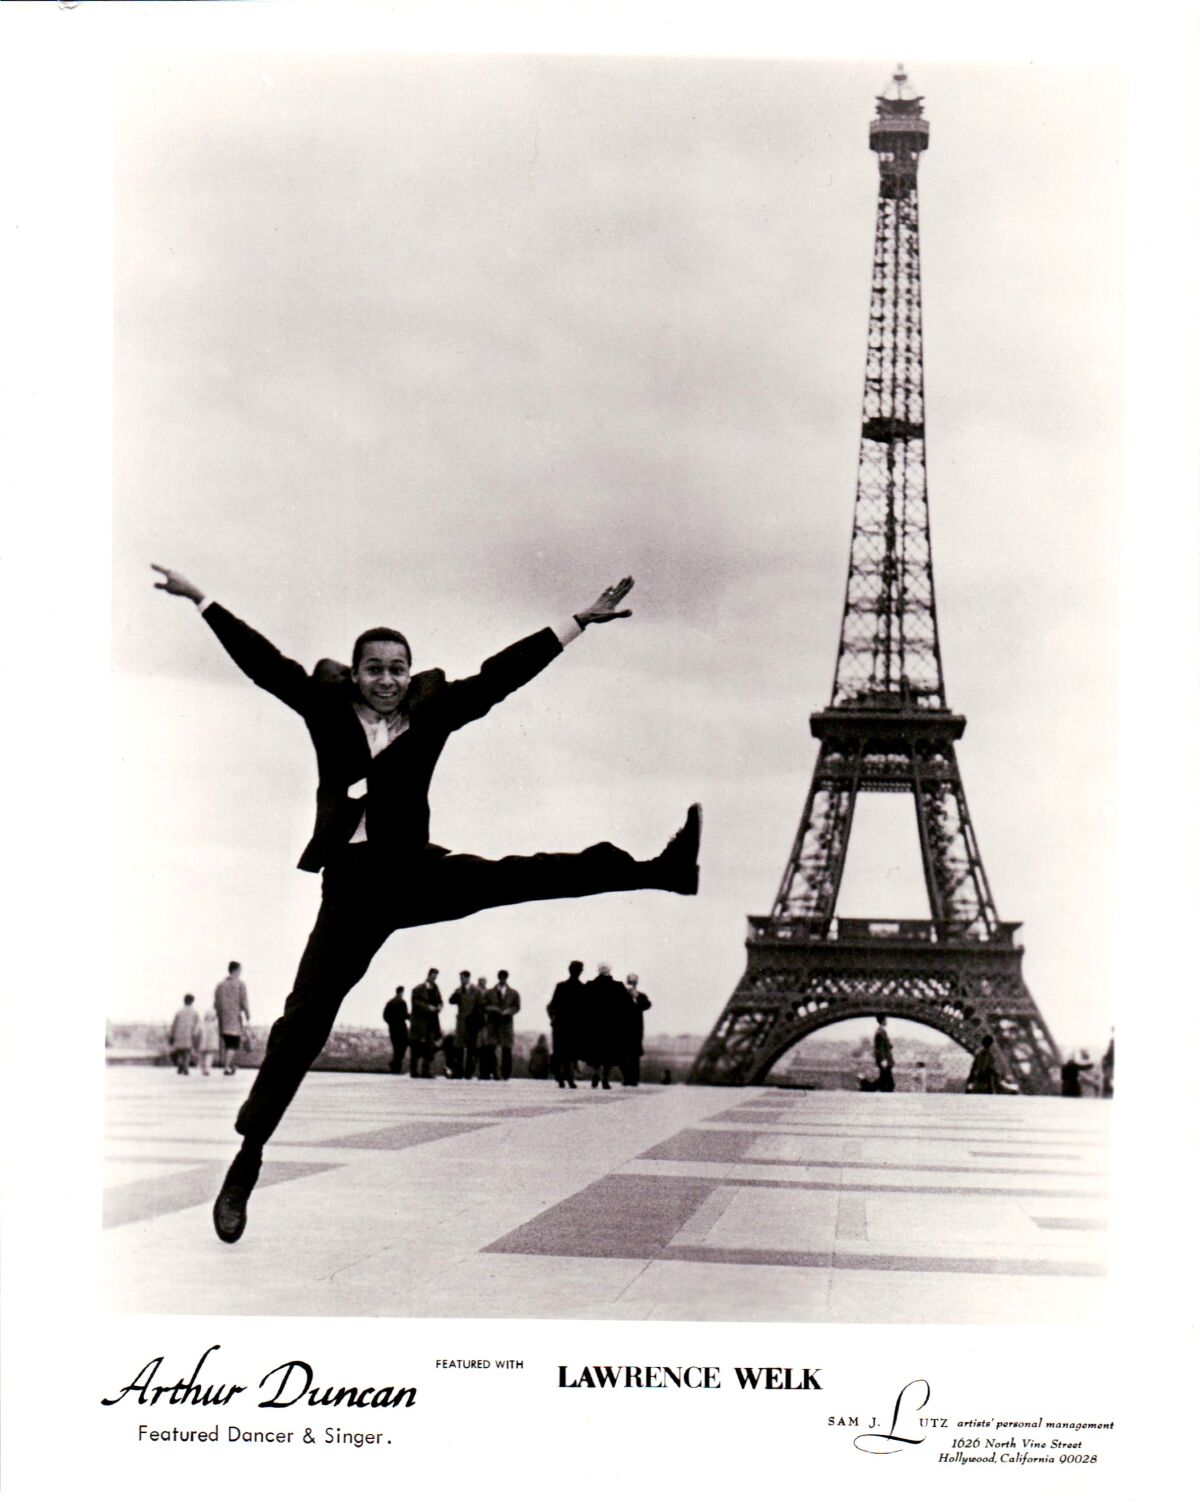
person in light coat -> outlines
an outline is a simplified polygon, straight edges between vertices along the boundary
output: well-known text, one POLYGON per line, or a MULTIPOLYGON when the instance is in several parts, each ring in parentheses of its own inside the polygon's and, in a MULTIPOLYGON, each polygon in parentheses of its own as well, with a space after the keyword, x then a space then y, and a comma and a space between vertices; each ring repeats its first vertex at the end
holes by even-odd
POLYGON ((220 1026, 222 1045, 223 1074, 230 1076, 236 1073, 238 1057, 250 1018, 247 989, 241 974, 241 964, 232 960, 228 966, 228 973, 215 987, 214 1002, 220 1026))
POLYGON ((210 1007, 201 1020, 201 1031, 199 1048, 200 1072, 205 1076, 209 1076, 211 1060, 220 1050, 220 1026, 215 1007, 210 1007))
POLYGON ((194 1008, 194 996, 189 993, 184 996, 183 1003, 174 1015, 169 1031, 169 1043, 170 1055, 180 1075, 188 1075, 192 1053, 200 1044, 200 1019, 194 1008))

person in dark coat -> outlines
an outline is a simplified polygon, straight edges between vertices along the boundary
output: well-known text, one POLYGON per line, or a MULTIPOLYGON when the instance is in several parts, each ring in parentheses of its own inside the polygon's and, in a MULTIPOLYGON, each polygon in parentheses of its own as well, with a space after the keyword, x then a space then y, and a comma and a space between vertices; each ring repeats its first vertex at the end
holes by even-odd
POLYGON ((460 971, 460 984, 449 998, 449 1004, 457 1009, 454 1036, 456 1063, 455 1076, 468 1079, 473 1078, 477 1065, 477 1040, 479 1028, 480 996, 471 982, 469 971, 460 971))
POLYGON ((409 1011, 408 1005, 404 998, 404 985, 398 985, 394 995, 385 1005, 383 1012, 383 1019, 388 1029, 393 1055, 389 1067, 391 1073, 399 1074, 403 1072, 403 1062, 409 1041, 409 1029, 408 1025, 409 1011))
POLYGON ((886 1029, 887 1017, 881 1014, 876 1016, 877 1028, 874 1039, 874 1055, 878 1076, 873 1086, 877 1092, 893 1092, 895 1088, 893 1071, 894 1059, 890 1038, 886 1029))
POLYGON ((1087 1059, 1086 1050, 1081 1058, 1076 1058, 1073 1054, 1061 1067, 1061 1092, 1063 1097, 1078 1098, 1082 1096, 1081 1077, 1084 1071, 1089 1070, 1093 1067, 1091 1061, 1087 1059))
POLYGON ((592 1067, 592 1088, 610 1089, 610 1076, 612 1068, 620 1065, 623 1055, 628 1000, 625 988, 611 975, 611 967, 606 963, 600 963, 597 974, 585 987, 585 1036, 588 1041, 586 1056, 592 1067))
POLYGON ((536 1042, 531 1050, 528 1063, 529 1076, 534 1079, 542 1081, 547 1080, 550 1075, 551 1059, 550 1052, 545 1035, 539 1034, 536 1042))
POLYGON ((641 1059, 644 1051, 644 1028, 645 1012, 651 1008, 651 1002, 638 988, 638 975, 630 974, 626 978, 627 1010, 625 1027, 626 1041, 621 1066, 623 1085, 636 1086, 640 1084, 641 1059))
POLYGON ((425 981, 413 987, 410 1039, 411 1051, 411 1078, 430 1078, 432 1074, 432 1061, 441 1039, 440 1014, 443 1004, 437 982, 438 970, 431 967, 425 981))
POLYGON ((554 1075, 560 1088, 576 1089, 575 1062, 582 1052, 581 1037, 586 1004, 586 988, 580 977, 584 968, 583 962, 574 959, 568 966, 568 979, 558 983, 546 1011, 551 1021, 551 1044, 554 1075))
POLYGON ((499 1078, 503 1081, 510 1080, 512 1072, 514 1029, 513 1018, 520 1008, 520 997, 518 992, 508 985, 508 971, 502 968, 498 973, 497 985, 489 992, 485 1003, 493 1045, 498 1052, 499 1078))
POLYGON ((325 661, 312 676, 178 572, 155 565, 157 589, 192 601, 238 668, 302 717, 317 754, 317 811, 313 835, 300 860, 301 869, 324 873, 321 905, 283 1012, 271 1029, 261 1066, 234 1125, 243 1140, 212 1207, 217 1237, 236 1242, 245 1230, 248 1202, 261 1170, 263 1150, 332 1030, 340 1005, 392 932, 511 904, 650 888, 693 894, 698 890, 700 806, 690 808, 683 827, 656 858, 641 862, 607 841, 582 851, 489 859, 450 852, 430 839, 429 787, 448 738, 542 672, 583 629, 631 615, 620 607, 634 580, 623 578, 556 631, 548 626, 488 659, 476 675, 451 683, 440 669, 413 674, 411 649, 405 635, 391 627, 370 628, 356 639, 349 669, 325 661))
POLYGON ((997 1093, 999 1088, 999 1076, 993 1049, 994 1040, 992 1034, 984 1034, 980 1046, 974 1055, 964 1089, 966 1093, 997 1093))

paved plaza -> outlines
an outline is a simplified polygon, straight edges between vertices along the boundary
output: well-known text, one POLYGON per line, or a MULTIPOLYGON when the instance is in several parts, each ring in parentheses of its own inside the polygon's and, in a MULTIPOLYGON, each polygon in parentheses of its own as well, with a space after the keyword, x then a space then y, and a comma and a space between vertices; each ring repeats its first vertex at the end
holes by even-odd
POLYGON ((250 1079, 117 1065, 107 1069, 104 1265, 107 1307, 128 1313, 981 1323, 1090 1320, 1105 1301, 1109 1103, 1090 1099, 855 1094, 681 1086, 566 1090, 531 1080, 487 1083, 339 1073, 310 1074, 268 1151, 244 1239, 232 1248, 216 1241, 209 1209, 236 1144, 231 1122, 250 1079))

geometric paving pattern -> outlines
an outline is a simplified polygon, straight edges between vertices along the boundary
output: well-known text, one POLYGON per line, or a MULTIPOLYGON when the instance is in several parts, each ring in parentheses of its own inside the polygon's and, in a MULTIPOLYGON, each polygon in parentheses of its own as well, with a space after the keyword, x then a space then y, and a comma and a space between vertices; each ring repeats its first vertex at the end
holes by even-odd
POLYGON ((318 1148, 353 1149, 372 1149, 382 1151, 396 1151, 464 1133, 483 1130, 489 1123, 482 1121, 475 1122, 449 1121, 421 1121, 417 1120, 314 1141, 311 1145, 318 1148))
POLYGON ((656 1143, 619 1173, 608 1176, 488 1245, 487 1252, 567 1257, 652 1257, 656 1260, 1020 1277, 1104 1277, 1106 1270, 1097 1237, 1107 1228, 1103 1217, 1040 1214, 1036 1199, 1094 1198, 1108 1175, 1097 1149, 1104 1133, 1059 1135, 1026 1129, 1023 1140, 1045 1145, 1048 1138, 1075 1150, 969 1145, 996 1139, 954 1131, 962 1117, 925 1110, 915 1128, 899 1122, 884 1141, 866 1124, 853 1096, 842 1106, 836 1097, 802 1097, 783 1107, 777 1094, 711 1116, 704 1123, 656 1143), (645 1179, 627 1171, 647 1162, 766 1167, 785 1164, 804 1173, 794 1178, 745 1177, 645 1179), (928 1209, 921 1195, 952 1195, 959 1204, 928 1209), (880 1209, 879 1195, 903 1196, 880 1209), (1060 1232, 1083 1233, 1066 1246, 1060 1232), (978 1196, 989 1196, 994 1204, 969 1205, 978 1196), (833 1209, 819 1195, 837 1195, 833 1209), (744 1122, 760 1130, 735 1130, 744 1122))
MULTIPOLYGON (((103 1201, 102 1224, 105 1229, 128 1224, 200 1205, 210 1206, 224 1178, 224 1165, 210 1162, 195 1167, 156 1173, 152 1176, 106 1186, 103 1201)), ((291 1162, 264 1164, 260 1183, 266 1187, 309 1175, 328 1171, 329 1164, 291 1162)), ((143 1160, 149 1167, 154 1160, 143 1160)), ((180 1160, 165 1160, 173 1165, 180 1160)))
MULTIPOLYGON (((827 1226, 809 1203, 797 1203, 795 1196, 809 1194, 809 1186, 771 1184, 770 1189, 789 1191, 783 1203, 769 1207, 757 1185, 744 1194, 703 1179, 674 1179, 657 1183, 653 1194, 647 1194, 645 1180, 614 1174, 485 1248, 489 1252, 523 1252, 557 1256, 630 1257, 731 1264, 853 1268, 1023 1276, 1104 1276, 1102 1263, 1010 1255, 985 1257, 870 1252, 847 1245, 866 1241, 866 1196, 843 1195, 837 1209, 836 1237, 810 1249, 791 1243, 824 1242, 827 1226)), ((996 1228, 991 1221, 977 1229, 984 1236, 996 1228)), ((1086 1228, 1087 1223, 1067 1223, 1067 1228, 1086 1228)), ((1048 1223, 1051 1230, 1064 1228, 1061 1221, 1048 1223)))
POLYGON ((117 1310, 192 1313, 987 1323, 1098 1319, 1105 1300, 1109 1102, 1035 1097, 847 1093, 682 1086, 563 1092, 550 1083, 413 1081, 405 1077, 318 1074, 307 1079, 266 1156, 246 1235, 232 1248, 213 1237, 208 1208, 236 1143, 230 1124, 249 1082, 130 1066, 107 1070, 106 1301, 117 1310))

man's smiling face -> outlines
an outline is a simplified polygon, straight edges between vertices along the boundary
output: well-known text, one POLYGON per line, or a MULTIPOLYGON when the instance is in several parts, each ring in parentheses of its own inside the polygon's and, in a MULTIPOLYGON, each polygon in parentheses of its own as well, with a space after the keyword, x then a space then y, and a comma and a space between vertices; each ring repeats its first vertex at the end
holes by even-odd
POLYGON ((361 697, 371 709, 382 715, 394 714, 409 686, 411 670, 407 649, 400 643, 380 640, 364 642, 360 659, 351 676, 361 697))

